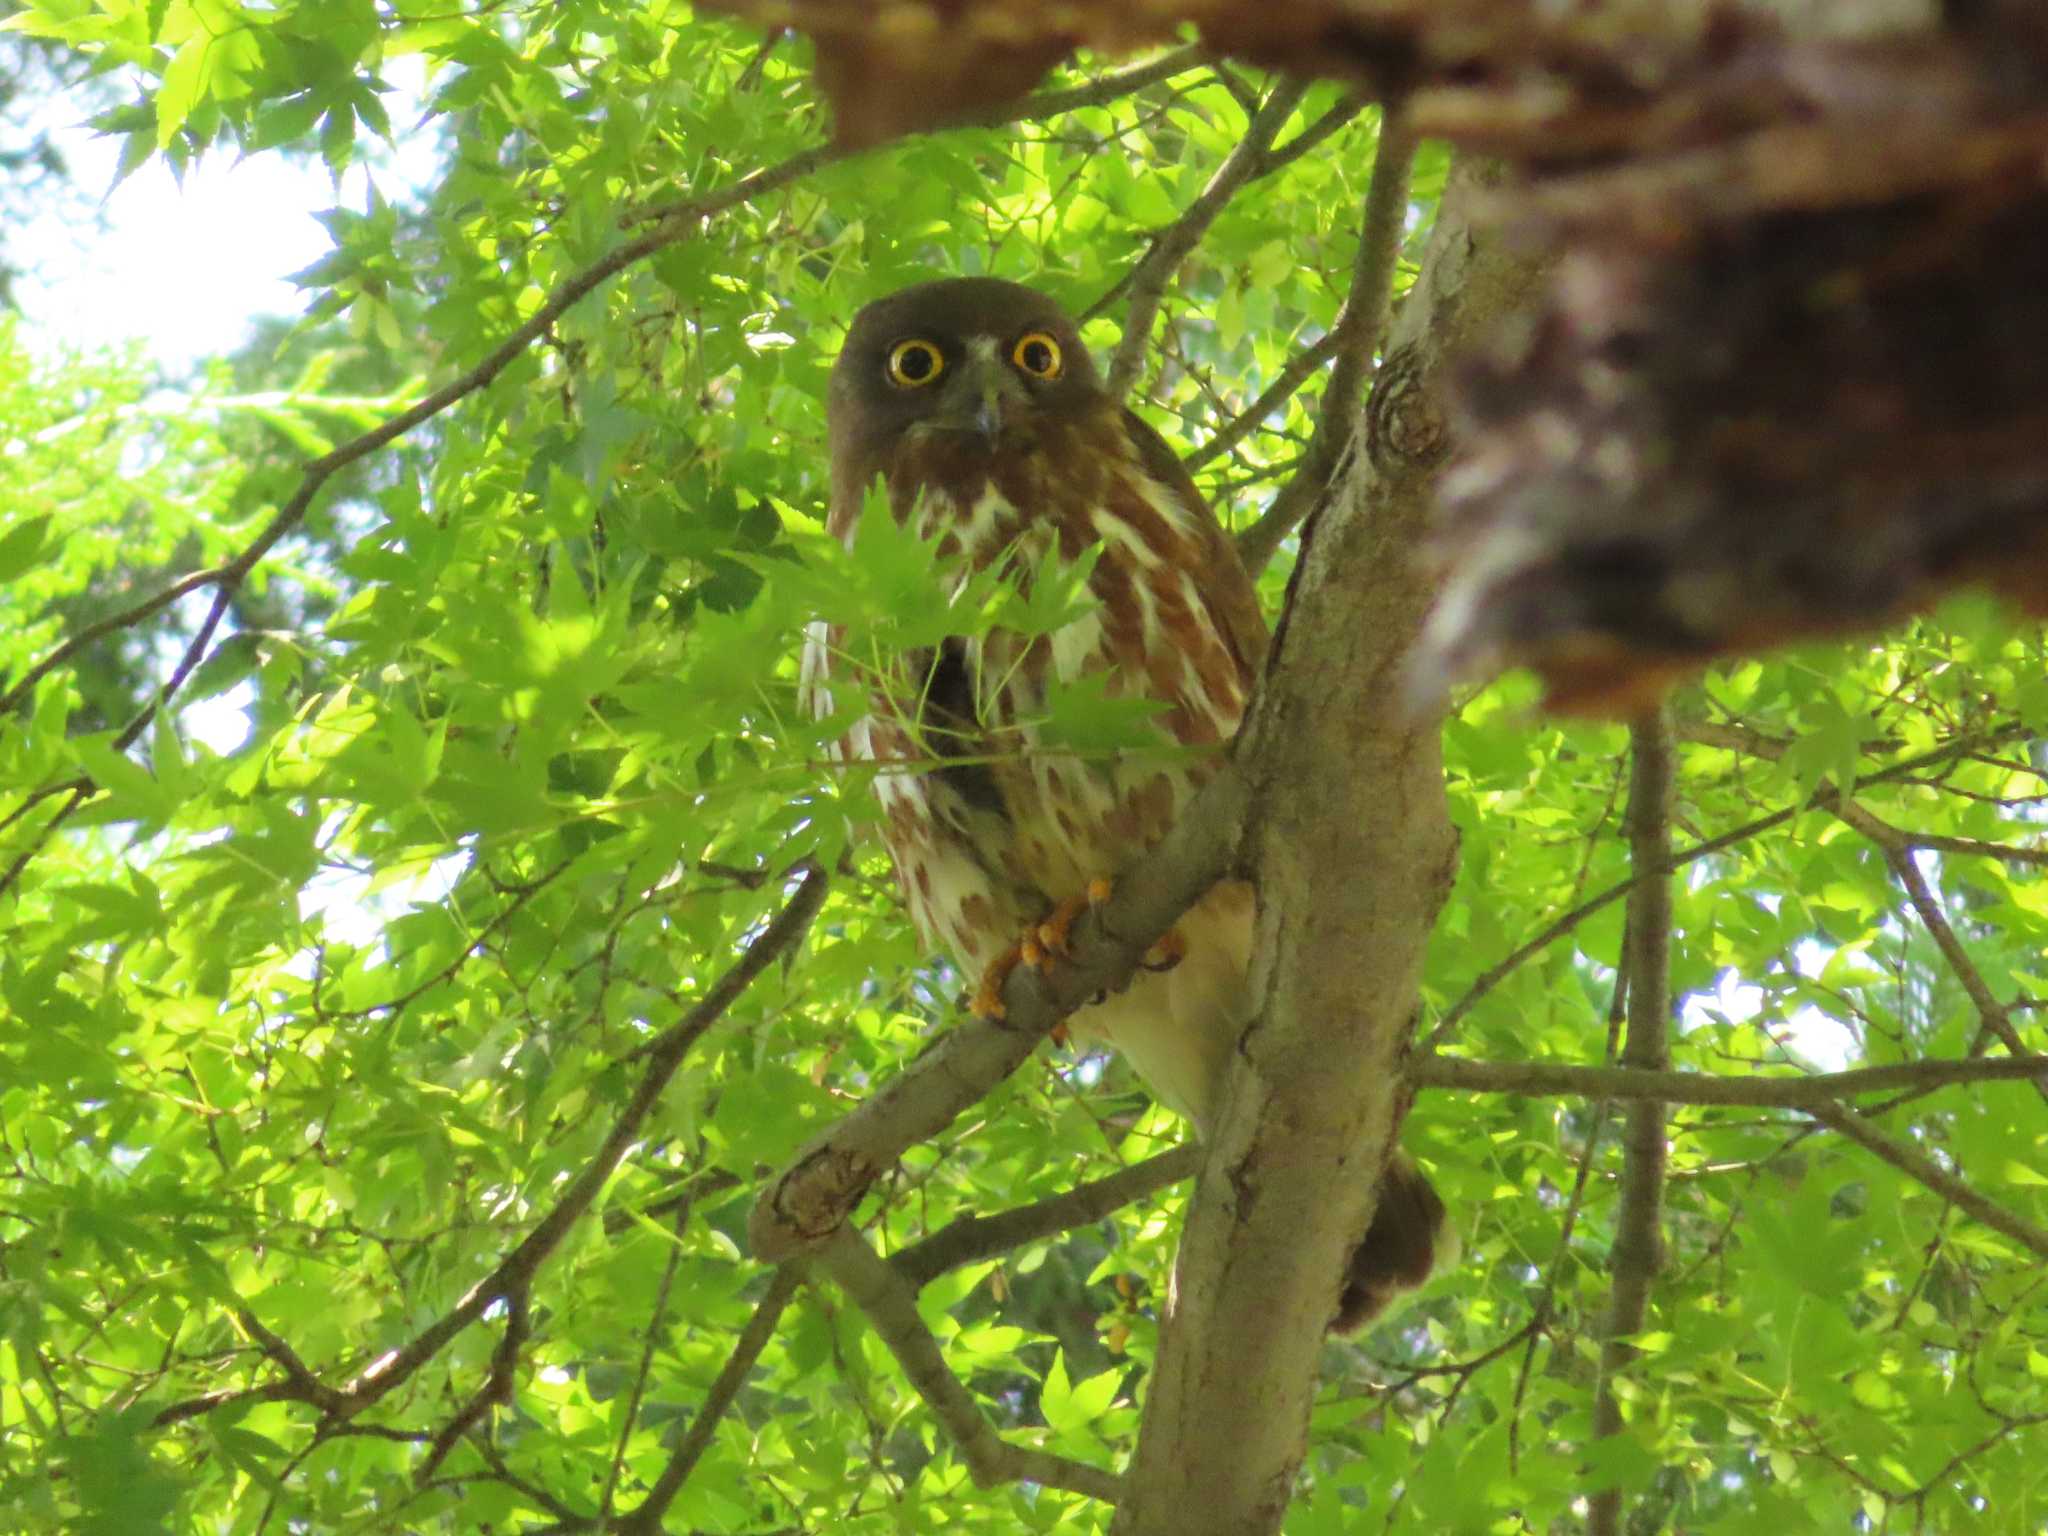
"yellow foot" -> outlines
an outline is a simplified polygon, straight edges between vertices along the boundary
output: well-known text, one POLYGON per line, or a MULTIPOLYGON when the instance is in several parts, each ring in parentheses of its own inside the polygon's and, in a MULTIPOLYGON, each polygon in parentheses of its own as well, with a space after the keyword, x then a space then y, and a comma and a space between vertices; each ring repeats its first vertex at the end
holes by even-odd
POLYGON ((1018 944, 1003 952, 986 968, 969 1003, 970 1012, 978 1018, 999 1021, 1006 1017, 1006 1009, 1001 997, 1002 990, 1011 972, 1025 961, 1025 945, 1018 944))
POLYGON ((1073 924, 1083 912, 1107 902, 1114 888, 1109 880, 1099 877, 1089 881, 1084 891, 1059 903, 1025 940, 1028 962, 1042 968, 1046 957, 1067 954, 1073 924))
POLYGON ((1144 969, 1154 972, 1167 972, 1178 966, 1187 954, 1187 943, 1179 929, 1171 929, 1150 947, 1140 962, 1144 969))
MULTIPOLYGON (((987 968, 969 1002, 970 1011, 977 1017, 999 1021, 1007 1016, 1000 994, 1011 973, 1021 965, 1044 972, 1055 959, 1067 953, 1073 924, 1082 913, 1107 901, 1113 889, 1107 878, 1090 879, 1083 893, 1058 903, 1042 922, 1028 926, 1018 943, 998 956, 987 968)), ((1064 1026, 1056 1028, 1052 1036, 1056 1043, 1065 1044, 1064 1026)))

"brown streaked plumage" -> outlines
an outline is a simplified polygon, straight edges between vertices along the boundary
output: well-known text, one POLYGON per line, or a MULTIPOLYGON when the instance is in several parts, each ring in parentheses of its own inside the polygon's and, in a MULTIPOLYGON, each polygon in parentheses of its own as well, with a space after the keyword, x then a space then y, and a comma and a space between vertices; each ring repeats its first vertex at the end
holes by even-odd
MULTIPOLYGON (((883 833, 918 932, 974 977, 1015 957, 1017 939, 1056 907, 1085 901, 1091 885, 1120 872, 1162 836, 1209 775, 1241 719, 1268 642, 1252 584, 1231 543, 1170 448, 1143 421, 1108 396, 1071 320, 1050 299, 1007 281, 969 278, 922 283, 871 304, 856 318, 831 375, 832 533, 850 544, 870 486, 882 481, 892 510, 967 572, 1000 564, 1022 585, 1050 557, 1075 561, 1100 546, 1087 583, 1095 608, 1046 637, 1001 630, 949 639, 885 677, 836 659, 838 633, 816 625, 805 653, 804 684, 815 709, 830 710, 834 674, 866 691, 869 707, 843 743, 848 757, 906 766, 877 774, 883 833), (1086 680, 1111 697, 1154 700, 1158 749, 1090 760, 1042 748, 1038 728, 1052 690, 1086 680)), ((1206 892, 1178 925, 1183 957, 1074 1015, 1073 1032, 1117 1047, 1162 1101, 1204 1130, 1212 1123, 1229 1054, 1247 1019, 1253 892, 1239 881, 1206 892)), ((1401 1156, 1345 1287, 1338 1322, 1353 1326, 1426 1277, 1442 1251, 1443 1206, 1421 1174, 1401 1156)))

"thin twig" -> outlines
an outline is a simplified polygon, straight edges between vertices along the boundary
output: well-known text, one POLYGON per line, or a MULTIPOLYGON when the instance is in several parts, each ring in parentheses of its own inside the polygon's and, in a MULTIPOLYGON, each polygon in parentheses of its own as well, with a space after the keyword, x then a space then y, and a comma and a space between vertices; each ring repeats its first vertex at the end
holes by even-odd
POLYGON ((1570 1095, 1631 1101, 1654 1100, 1698 1106, 1814 1109, 1865 1093, 1907 1089, 1925 1091, 1968 1083, 2048 1080, 2048 1057, 1923 1061, 1796 1077, 1723 1076, 1694 1071, 1656 1071, 1538 1062, 1487 1062, 1438 1055, 1412 1064, 1408 1075, 1416 1087, 1526 1095, 1570 1095))
POLYGON ((1295 354, 1260 395, 1197 448, 1183 456, 1183 465, 1191 471, 1212 459, 1232 451, 1299 390, 1306 381, 1334 354, 1342 337, 1335 328, 1295 354))
POLYGON ((1167 284, 1222 210, 1246 183, 1265 172, 1274 141, 1308 89, 1306 81, 1286 81, 1277 86, 1248 124, 1244 134, 1192 203, 1157 235, 1131 272, 1106 299, 1120 290, 1128 294, 1123 334, 1107 368, 1107 389, 1114 399, 1128 395, 1142 365, 1151 330, 1167 284))
POLYGON ((516 916, 535 896, 563 874, 575 862, 576 854, 569 854, 540 876, 518 888, 512 899, 463 945, 451 960, 410 988, 383 1001, 328 1015, 335 1019, 357 1019, 388 1012, 395 1017, 420 997, 453 978, 488 940, 516 916))
MULTIPOLYGON (((1583 1144, 1577 1157, 1573 1182, 1559 1226, 1556 1248, 1533 1304, 1524 1351, 1517 1373, 1507 1425, 1510 1473, 1519 1472, 1522 1416, 1538 1345, 1549 1337, 1549 1326, 1556 1307, 1556 1296, 1566 1265, 1573 1260, 1572 1239, 1582 1210, 1591 1170, 1613 1109, 1612 1098, 1603 1096, 1595 1101, 1583 1144)), ((1616 1056, 1627 1000, 1626 976, 1619 977, 1610 999, 1605 1062, 1611 1067, 1616 1056)))
POLYGON ((186 595, 213 586, 223 578, 226 567, 211 567, 190 573, 134 605, 107 616, 70 635, 47 656, 37 663, 11 688, 0 696, 0 714, 12 713, 42 678, 97 642, 140 623, 186 595))
MULTIPOLYGON (((1905 834, 1843 796, 1834 807, 1838 816, 1876 845, 1920 919, 1978 1012, 1982 1029, 1971 1053, 1980 1050, 1990 1035, 1996 1035, 2017 1059, 2031 1055, 2004 1005, 2000 1003, 1952 927, 1912 855, 1905 834)), ((2044 1097, 2048 1097, 2048 1080, 2039 1085, 2044 1097)))
POLYGON ((446 1456, 462 1438, 469 1437, 493 1407, 510 1405, 514 1400, 519 1356, 531 1334, 530 1275, 512 1288, 506 1299, 505 1327, 493 1351, 485 1379, 437 1432, 414 1478, 420 1485, 431 1481, 446 1456))
MULTIPOLYGON (((692 1209, 692 1197, 687 1191, 672 1213, 676 1240, 668 1244, 668 1253, 643 1338, 640 1357, 623 1412, 619 1416, 619 1428, 600 1503, 602 1513, 608 1520, 614 1509, 619 1480, 623 1474, 628 1449, 638 1421, 659 1343, 675 1278, 686 1248, 682 1240, 692 1209)), ((779 1272, 770 1294, 783 1278, 779 1272)))
POLYGON ((1256 577, 1285 539, 1327 494, 1357 433, 1360 402, 1387 327, 1395 271, 1406 226, 1409 186, 1416 144, 1403 110, 1392 106, 1385 112, 1362 216, 1360 239, 1344 309, 1334 329, 1336 360, 1322 396, 1313 437, 1302 462, 1263 515, 1237 537, 1238 549, 1249 571, 1256 577))
POLYGON ((2048 1231, 2022 1218, 1976 1190, 1920 1152, 1877 1129, 1868 1120, 1843 1106, 1810 1106, 1809 1115, 1863 1147, 1994 1230, 2013 1239, 2043 1258, 2048 1260, 2048 1231))
POLYGON ((1985 857, 2003 862, 2048 868, 2048 848, 2001 843, 1961 837, 1901 830, 1902 840, 1908 848, 1919 850, 1985 857))
POLYGON ((770 1340, 788 1303, 794 1298, 802 1277, 800 1265, 780 1266, 691 1423, 646 1497, 631 1511, 617 1520, 613 1528, 627 1536, 649 1536, 661 1530, 663 1515, 680 1492, 770 1340))
MULTIPOLYGON (((1474 1006, 1519 967, 1599 911, 1631 891, 1634 875, 1602 890, 1555 919, 1527 941, 1480 975, 1441 1017, 1425 1043, 1425 1053, 1439 1049, 1474 1006)), ((1825 783, 1806 799, 1680 851, 1673 857, 1674 870, 1775 829, 1808 809, 1832 808, 1841 791, 1825 783)), ((2028 727, 2014 725, 1958 738, 1942 746, 1859 777, 1850 791, 1905 777, 1927 767, 1963 756, 1991 741, 2003 741, 2028 734, 2028 727)))
POLYGON ((587 1210, 636 1141, 665 1088, 699 1038, 718 1021, 762 971, 801 941, 823 902, 828 876, 812 864, 784 905, 742 955, 678 1021, 665 1030, 645 1053, 646 1071, 600 1147, 557 1202, 531 1231, 449 1310, 400 1347, 381 1356, 345 1387, 315 1395, 291 1379, 245 1394, 217 1394, 169 1406, 155 1417, 159 1427, 248 1398, 308 1400, 333 1419, 360 1414, 416 1372, 455 1336, 483 1316, 496 1301, 523 1298, 535 1274, 587 1210))
POLYGON ((1120 1494, 1120 1479, 1112 1472, 1067 1458, 1010 1444, 998 1434, 946 1361, 936 1339, 919 1314, 914 1288, 850 1226, 841 1226, 815 1259, 856 1303, 957 1446, 977 1487, 1018 1480, 1069 1490, 1113 1504, 1120 1494))

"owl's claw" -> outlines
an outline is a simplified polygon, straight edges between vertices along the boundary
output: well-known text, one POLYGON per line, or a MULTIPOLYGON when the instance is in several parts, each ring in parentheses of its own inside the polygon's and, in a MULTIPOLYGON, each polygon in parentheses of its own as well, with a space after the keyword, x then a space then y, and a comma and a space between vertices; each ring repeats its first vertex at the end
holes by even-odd
POLYGON ((1009 976, 1025 959, 1025 946, 1020 943, 1001 953, 985 970, 969 1002, 970 1012, 977 1018, 999 1022, 1005 1018, 1007 1011, 1000 995, 1009 976))
MULTIPOLYGON (((1025 948, 1032 957, 1030 963, 1043 970, 1051 957, 1068 954, 1072 925, 1083 912, 1103 904, 1109 899, 1113 888, 1110 881, 1099 877, 1090 880, 1084 891, 1059 903, 1025 940, 1025 948)), ((1055 1046, 1063 1048, 1069 1044, 1070 1035, 1064 1020, 1051 1031, 1050 1038, 1055 1046)))
POLYGON ((1188 953, 1187 941, 1178 928, 1171 929, 1150 947, 1140 961, 1141 967, 1148 971, 1159 973, 1170 971, 1179 965, 1188 953))
MULTIPOLYGON (((1042 972, 1068 951, 1072 926, 1081 914, 1108 901, 1113 887, 1106 878, 1092 879, 1082 893, 1058 903, 1043 921, 1029 926, 1018 943, 998 956, 985 970, 969 1002, 970 1011, 979 1018, 1000 1022, 1007 1014, 1000 994, 1011 973, 1021 965, 1042 972)), ((1063 1024, 1051 1033, 1056 1044, 1065 1044, 1067 1035, 1063 1024)))
POLYGON ((1057 904, 1051 913, 1027 935, 1025 942, 1029 963, 1043 970, 1046 956, 1064 956, 1068 951, 1072 926, 1082 913, 1107 902, 1113 891, 1112 882, 1099 877, 1089 881, 1084 891, 1057 904))

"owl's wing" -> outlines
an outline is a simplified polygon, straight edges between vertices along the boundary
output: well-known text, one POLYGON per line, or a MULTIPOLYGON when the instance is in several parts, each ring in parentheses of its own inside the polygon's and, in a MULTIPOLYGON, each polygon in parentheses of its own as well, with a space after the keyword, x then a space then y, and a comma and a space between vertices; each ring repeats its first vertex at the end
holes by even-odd
POLYGON ((1123 424, 1147 475, 1170 490, 1186 509, 1190 525, 1202 545, 1203 569, 1199 592, 1238 661, 1243 680, 1248 687, 1263 666, 1270 638, 1253 584, 1231 537, 1220 523, 1178 457, 1162 437, 1127 406, 1122 411, 1123 424))

